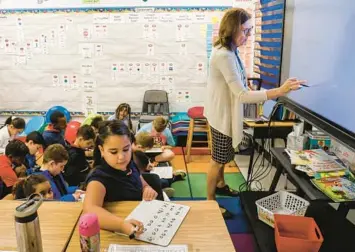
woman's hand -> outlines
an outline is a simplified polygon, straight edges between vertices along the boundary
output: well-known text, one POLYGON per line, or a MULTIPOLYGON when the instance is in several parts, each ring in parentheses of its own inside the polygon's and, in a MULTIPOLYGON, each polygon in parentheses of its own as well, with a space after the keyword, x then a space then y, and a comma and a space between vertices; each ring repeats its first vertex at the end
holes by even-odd
POLYGON ((300 85, 306 83, 306 81, 304 80, 297 80, 297 78, 288 78, 279 89, 282 96, 287 94, 288 93, 293 90, 298 90, 300 87, 300 85))
POLYGON ((158 195, 156 191, 152 189, 149 185, 146 185, 143 189, 143 200, 150 201, 156 199, 156 198, 158 195))
POLYGON ((144 227, 143 223, 139 221, 134 219, 132 219, 124 221, 122 228, 122 233, 127 234, 125 235, 130 235, 134 233, 134 231, 136 235, 139 235, 143 233, 144 227))

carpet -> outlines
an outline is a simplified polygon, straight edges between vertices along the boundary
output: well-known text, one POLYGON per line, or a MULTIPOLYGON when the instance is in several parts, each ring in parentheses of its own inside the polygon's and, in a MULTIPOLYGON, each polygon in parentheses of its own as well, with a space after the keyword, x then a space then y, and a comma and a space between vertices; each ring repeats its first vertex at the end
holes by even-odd
MULTIPOLYGON (((175 190, 175 198, 184 197, 191 197, 195 198, 202 197, 207 197, 207 183, 206 185, 207 178, 207 174, 203 173, 195 173, 189 174, 189 178, 187 178, 183 181, 179 181, 172 184, 172 186, 175 190), (188 183, 188 179, 190 179, 191 189, 190 193, 190 188, 188 183)), ((226 173, 225 176, 226 183, 233 189, 238 189, 241 184, 245 182, 244 176, 240 173, 226 173)), ((217 195, 217 197, 227 197, 225 196, 221 196, 217 195)))
POLYGON ((235 248, 237 252, 254 252, 254 238, 252 234, 231 234, 231 238, 235 248))

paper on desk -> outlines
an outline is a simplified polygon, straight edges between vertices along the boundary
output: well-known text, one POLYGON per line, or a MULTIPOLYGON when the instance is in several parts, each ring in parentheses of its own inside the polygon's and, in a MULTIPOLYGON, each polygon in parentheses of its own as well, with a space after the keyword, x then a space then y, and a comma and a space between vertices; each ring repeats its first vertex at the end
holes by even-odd
POLYGON ((158 245, 163 246, 168 246, 191 208, 189 206, 156 200, 151 201, 142 201, 126 218, 126 220, 131 219, 135 219, 140 221, 143 223, 144 227, 143 233, 135 237, 135 239, 158 245))
POLYGON ((108 251, 109 252, 152 252, 150 251, 159 252, 188 252, 188 248, 187 245, 172 245, 165 247, 156 246, 152 245, 124 245, 110 244, 108 251))
POLYGON ((169 179, 171 179, 173 176, 173 167, 169 166, 165 166, 161 167, 154 167, 152 171, 150 172, 158 175, 159 175, 160 178, 169 179))

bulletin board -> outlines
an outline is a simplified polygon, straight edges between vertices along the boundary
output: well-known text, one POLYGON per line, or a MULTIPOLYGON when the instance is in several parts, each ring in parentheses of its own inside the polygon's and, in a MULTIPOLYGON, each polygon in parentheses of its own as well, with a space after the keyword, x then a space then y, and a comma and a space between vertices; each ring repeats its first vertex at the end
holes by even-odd
MULTIPOLYGON (((167 1, 161 1, 155 6, 136 4, 136 6, 125 7, 113 3, 118 1, 73 1, 65 6, 66 1, 36 1, 31 5, 32 0, 26 1, 25 8, 8 8, 7 1, 2 0, 0 18, 0 111, 20 111, 24 112, 45 111, 51 106, 60 105, 77 114, 113 112, 119 103, 125 102, 130 104, 134 112, 141 111, 143 96, 146 89, 164 89, 169 93, 170 112, 186 111, 190 106, 203 105, 206 86, 208 58, 212 48, 213 37, 217 34, 220 20, 225 10, 233 4, 228 0, 219 6, 193 7, 159 6, 167 1), (50 9, 51 5, 62 7, 50 9)), ((138 1, 128 1, 133 3, 138 1)))

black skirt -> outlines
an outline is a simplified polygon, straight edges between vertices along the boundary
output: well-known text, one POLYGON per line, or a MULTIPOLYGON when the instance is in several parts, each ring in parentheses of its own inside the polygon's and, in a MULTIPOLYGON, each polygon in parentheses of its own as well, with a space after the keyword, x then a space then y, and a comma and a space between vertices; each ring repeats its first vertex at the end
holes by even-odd
POLYGON ((225 135, 212 127, 211 126, 212 142, 212 159, 216 162, 220 164, 226 164, 234 160, 235 152, 232 142, 233 142, 232 137, 225 135))

